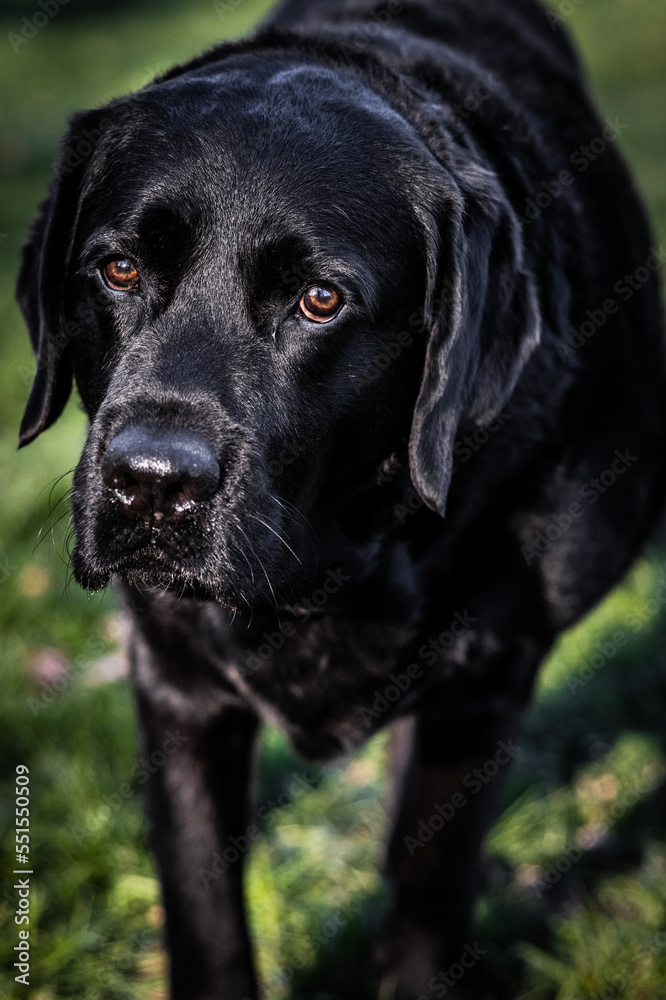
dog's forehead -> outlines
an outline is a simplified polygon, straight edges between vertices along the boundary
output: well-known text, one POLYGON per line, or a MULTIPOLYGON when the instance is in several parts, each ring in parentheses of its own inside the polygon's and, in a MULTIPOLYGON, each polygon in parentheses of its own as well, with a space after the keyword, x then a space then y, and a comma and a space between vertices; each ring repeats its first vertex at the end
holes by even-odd
POLYGON ((405 138, 412 132, 399 113, 357 73, 308 59, 304 53, 260 52, 231 56, 219 62, 146 89, 145 94, 171 103, 171 95, 179 90, 188 111, 196 112, 187 97, 192 94, 204 116, 218 111, 274 116, 277 110, 285 118, 302 116, 303 123, 318 123, 321 115, 334 114, 340 115, 340 124, 344 125, 344 112, 372 118, 377 125, 381 122, 405 138))
POLYGON ((294 228, 327 237, 350 230, 365 244, 386 236, 412 218, 413 209, 405 192, 412 186, 424 160, 413 128, 379 95, 357 78, 332 68, 282 55, 274 58, 239 58, 147 88, 114 111, 111 128, 89 175, 95 179, 85 198, 94 207, 91 219, 101 216, 110 221, 136 218, 153 204, 167 204, 187 216, 200 215, 230 247, 240 233, 294 228))
POLYGON ((142 125, 132 128, 133 157, 144 152, 147 168, 161 174, 162 182, 175 167, 181 184, 191 172, 193 180, 208 168, 211 189, 217 177, 222 187, 231 175, 237 187, 261 184, 262 178, 274 185, 280 179, 308 188, 315 175, 319 183, 331 182, 341 194, 346 184, 378 194, 385 183, 394 186, 397 167, 411 157, 419 158, 419 140, 410 124, 382 97, 356 76, 292 56, 272 55, 238 57, 201 71, 158 84, 135 96, 142 125))
POLYGON ((397 136, 406 137, 411 131, 402 117, 385 99, 355 76, 348 76, 329 67, 305 63, 299 63, 285 67, 275 67, 265 81, 265 92, 268 109, 273 110, 276 102, 289 104, 293 110, 305 110, 305 121, 317 121, 320 113, 338 114, 341 126, 345 123, 345 114, 353 113, 361 120, 371 120, 375 126, 383 124, 394 140, 397 136))

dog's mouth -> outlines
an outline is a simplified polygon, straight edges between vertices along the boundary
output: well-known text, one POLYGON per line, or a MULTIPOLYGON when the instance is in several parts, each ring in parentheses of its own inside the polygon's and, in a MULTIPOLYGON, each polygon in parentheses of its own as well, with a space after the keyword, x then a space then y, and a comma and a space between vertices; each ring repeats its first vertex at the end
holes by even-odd
POLYGON ((75 579, 86 590, 93 592, 104 590, 114 577, 139 590, 155 588, 179 596, 214 601, 235 613, 271 599, 271 588, 284 575, 284 558, 278 563, 275 550, 280 545, 267 519, 247 517, 248 523, 241 525, 233 508, 209 507, 188 513, 182 518, 165 520, 130 518, 111 509, 107 503, 97 507, 94 514, 75 510, 76 543, 72 555, 72 567, 75 579))
POLYGON ((160 547, 156 536, 150 542, 119 558, 106 562, 91 562, 83 557, 79 548, 75 548, 72 557, 72 566, 75 578, 81 586, 91 592, 103 591, 115 577, 137 591, 157 590, 164 594, 171 594, 178 598, 188 598, 215 602, 236 613, 243 603, 241 596, 232 585, 209 572, 186 567, 172 558, 167 551, 160 547))

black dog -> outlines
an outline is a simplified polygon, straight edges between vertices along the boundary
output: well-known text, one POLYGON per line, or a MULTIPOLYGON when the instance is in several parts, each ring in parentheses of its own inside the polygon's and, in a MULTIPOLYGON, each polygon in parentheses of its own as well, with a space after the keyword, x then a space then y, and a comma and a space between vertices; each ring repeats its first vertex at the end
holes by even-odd
MULTIPOLYGON (((188 738, 151 778, 148 803, 166 910, 174 998, 240 1000, 257 992, 243 911, 241 863, 206 886, 198 874, 247 826, 252 749, 259 718, 278 720, 303 755, 322 759, 356 746, 383 724, 396 722, 396 823, 387 858, 396 899, 382 946, 383 996, 413 1000, 474 941, 472 918, 478 854, 500 781, 489 782, 430 842, 408 847, 437 804, 456 802, 464 774, 502 754, 506 760, 539 663, 559 632, 576 621, 621 578, 657 519, 663 500, 666 398, 656 249, 615 143, 622 122, 601 122, 592 110, 576 58, 556 20, 531 0, 395 0, 310 3, 293 0, 252 40, 221 46, 133 95, 73 118, 47 202, 27 244, 17 289, 39 361, 20 436, 25 445, 57 418, 68 396, 73 373, 92 425, 73 487, 75 578, 92 591, 120 577, 137 612, 133 646, 134 681, 144 749, 157 750, 175 726, 188 738)), ((457 995, 478 996, 473 970, 457 995)))

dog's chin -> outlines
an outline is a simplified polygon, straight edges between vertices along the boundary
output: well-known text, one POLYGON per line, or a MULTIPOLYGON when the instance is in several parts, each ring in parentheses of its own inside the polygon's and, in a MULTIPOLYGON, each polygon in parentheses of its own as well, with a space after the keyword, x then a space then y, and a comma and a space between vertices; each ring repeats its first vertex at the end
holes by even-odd
POLYGON ((114 578, 141 592, 154 591, 207 601, 213 601, 234 612, 238 610, 240 599, 221 581, 206 580, 203 574, 194 573, 153 554, 137 553, 124 560, 108 564, 103 564, 85 557, 77 547, 72 554, 72 567, 74 578, 79 585, 90 592, 97 592, 106 589, 114 578))
POLYGON ((110 583, 112 574, 110 569, 93 563, 85 558, 77 545, 71 556, 71 562, 74 579, 83 588, 90 592, 97 592, 106 588, 110 583))
POLYGON ((119 579, 134 589, 143 592, 150 591, 173 595, 179 598, 185 598, 216 602, 232 610, 233 606, 225 593, 217 588, 213 588, 197 578, 189 574, 180 573, 175 569, 171 572, 153 568, 146 570, 129 567, 119 567, 114 569, 113 576, 119 579))

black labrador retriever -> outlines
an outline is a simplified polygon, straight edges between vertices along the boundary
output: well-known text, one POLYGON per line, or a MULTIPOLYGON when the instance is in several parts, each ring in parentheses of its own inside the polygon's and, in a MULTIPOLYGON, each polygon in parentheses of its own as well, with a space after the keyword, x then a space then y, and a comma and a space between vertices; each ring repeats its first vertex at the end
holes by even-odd
POLYGON ((456 996, 480 996, 472 921, 479 852, 539 664, 560 631, 575 622, 622 577, 658 518, 664 494, 666 384, 657 270, 662 259, 615 143, 625 123, 596 117, 575 55, 557 17, 528 0, 290 0, 253 38, 219 47, 99 110, 77 114, 64 141, 53 184, 25 249, 17 290, 39 361, 20 435, 26 445, 60 415, 74 378, 90 420, 89 435, 73 481, 74 577, 92 591, 119 577, 134 611, 133 674, 143 746, 153 753, 178 729, 182 744, 150 778, 147 804, 165 903, 174 998, 236 1000, 258 996, 243 906, 242 863, 220 865, 219 878, 201 877, 247 829, 254 740, 259 720, 278 721, 303 756, 322 760, 355 747, 382 726, 395 722, 395 826, 386 855, 395 900, 380 948, 383 999, 431 996, 452 961, 469 967, 456 996), (474 768, 498 778, 469 787, 474 768))

